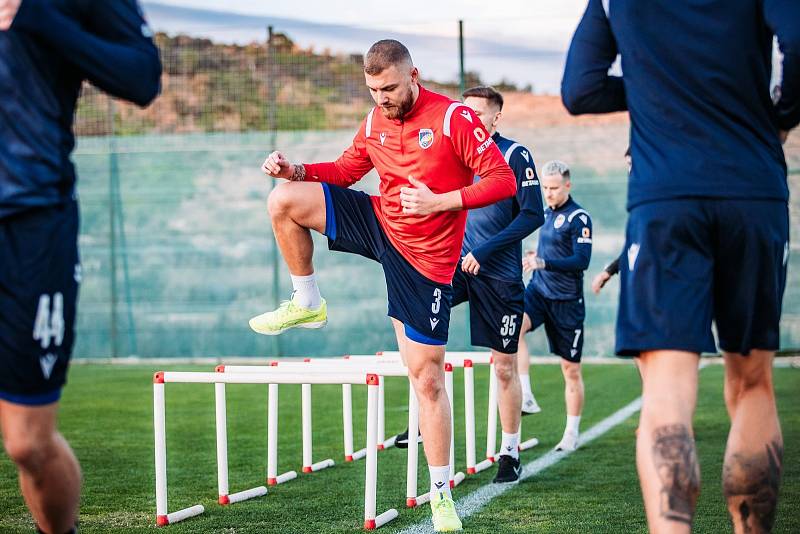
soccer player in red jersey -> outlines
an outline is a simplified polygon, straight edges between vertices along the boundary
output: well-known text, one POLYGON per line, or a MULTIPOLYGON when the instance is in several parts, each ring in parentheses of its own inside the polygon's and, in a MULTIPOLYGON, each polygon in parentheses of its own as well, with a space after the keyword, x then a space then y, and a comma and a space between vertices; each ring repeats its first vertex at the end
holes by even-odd
POLYGON ((359 254, 382 263, 387 283, 388 309, 420 406, 420 429, 431 476, 431 502, 436 531, 461 529, 449 490, 450 407, 444 388, 443 362, 449 322, 453 275, 460 256, 467 209, 482 207, 516 194, 516 178, 476 114, 463 104, 423 88, 407 47, 395 40, 376 41, 364 58, 365 81, 377 106, 369 112, 348 149, 334 162, 292 165, 280 151, 269 154, 261 168, 268 175, 290 180, 272 190, 268 206, 276 239, 291 274, 294 290, 292 298, 273 311, 252 318, 249 325, 260 334, 275 335, 293 327, 320 328, 327 323, 326 305, 317 287, 312 262, 313 245, 310 228, 328 237, 330 249, 359 254), (374 167, 380 176, 380 195, 372 197, 349 188, 374 167), (473 185, 476 173, 483 178, 473 185))

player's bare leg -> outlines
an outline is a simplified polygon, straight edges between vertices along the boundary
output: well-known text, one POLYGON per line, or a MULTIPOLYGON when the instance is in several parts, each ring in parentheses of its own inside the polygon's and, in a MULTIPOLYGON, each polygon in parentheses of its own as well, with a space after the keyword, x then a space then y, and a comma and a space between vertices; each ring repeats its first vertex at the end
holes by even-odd
POLYGON ((301 276, 313 274, 313 243, 310 228, 324 234, 326 222, 326 206, 322 184, 310 182, 286 182, 276 186, 269 195, 268 209, 278 246, 291 274, 301 276))
POLYGON ((584 386, 582 378, 581 367, 580 363, 572 362, 562 359, 561 362, 561 368, 564 379, 565 387, 565 399, 567 418, 564 434, 560 443, 556 446, 556 450, 576 450, 578 443, 579 427, 580 419, 584 402, 584 386))
POLYGON ((492 349, 494 364, 498 387, 498 401, 502 432, 497 471, 493 483, 517 483, 522 471, 519 457, 520 425, 522 402, 522 394, 516 362, 517 354, 504 354, 492 349))
POLYGON ((527 344, 525 340, 525 335, 530 331, 532 326, 530 318, 527 314, 523 314, 523 319, 520 333, 519 342, 516 360, 516 364, 521 388, 521 411, 524 415, 539 413, 541 409, 538 404, 532 391, 530 380, 530 358, 527 344))
POLYGON ((510 434, 514 434, 518 432, 520 425, 520 415, 522 399, 519 377, 515 360, 517 354, 505 354, 492 350, 498 385, 498 401, 502 432, 510 434))
POLYGON ((723 469, 723 488, 735 533, 761 533, 770 532, 774 523, 782 467, 783 441, 775 400, 772 377, 773 351, 754 350, 747 356, 725 352, 725 400, 731 422, 723 469))
POLYGON ((692 427, 692 419, 696 404, 699 355, 694 353, 663 350, 642 353, 639 358, 639 366, 642 371, 643 385, 643 399, 637 443, 637 465, 649 527, 651 533, 690 533, 700 486, 700 474, 692 427))
POLYGON ((69 445, 56 429, 58 403, 42 406, 24 406, 0 400, 0 422, 5 450, 18 469, 20 487, 26 503, 36 523, 44 533, 62 533, 70 531, 77 523, 81 480, 79 465, 69 445))
POLYGON ((284 302, 275 310, 258 315, 249 321, 250 326, 254 331, 266 335, 277 335, 290 328, 321 328, 327 324, 327 308, 318 288, 312 264, 313 252, 313 243, 310 228, 324 234, 327 217, 324 190, 320 183, 288 182, 276 186, 269 196, 268 207, 277 244, 289 269, 294 290, 291 300, 284 302))
POLYGON ((403 324, 399 321, 392 318, 398 340, 398 345, 404 348, 406 363, 409 369, 409 377, 418 399, 420 412, 419 421, 420 431, 424 439, 424 449, 429 465, 449 465, 450 430, 450 407, 444 386, 444 359, 445 347, 441 346, 421 344, 409 339, 405 335, 403 324))
POLYGON ((395 333, 398 344, 398 350, 400 354, 402 362, 404 366, 408 366, 406 354, 407 349, 406 346, 406 338, 404 328, 404 324, 397 320, 398 319, 391 318, 392 323, 395 333))
MULTIPOLYGON (((445 346, 421 344, 409 339, 405 335, 403 324, 396 319, 392 319, 401 353, 405 352, 405 356, 409 372, 409 377, 419 402, 419 430, 423 438, 424 450, 429 466, 448 466, 449 469, 450 431, 452 431, 450 423, 450 406, 444 386, 444 362, 445 346)), ((448 492, 449 490, 449 471, 448 472, 448 492)))

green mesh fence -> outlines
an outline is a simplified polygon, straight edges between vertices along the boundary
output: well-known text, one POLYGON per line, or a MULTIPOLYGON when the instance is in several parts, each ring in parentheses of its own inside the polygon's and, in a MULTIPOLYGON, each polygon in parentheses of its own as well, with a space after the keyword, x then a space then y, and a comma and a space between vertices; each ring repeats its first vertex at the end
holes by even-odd
MULTIPOLYGON (((258 170, 267 152, 278 147, 293 161, 333 160, 347 146, 371 101, 362 80, 360 55, 319 55, 295 48, 288 38, 276 32, 270 41, 246 46, 219 46, 203 40, 157 36, 165 67, 163 96, 150 108, 144 111, 111 100, 87 86, 77 115, 78 146, 75 153, 82 209, 81 250, 85 275, 80 298, 75 357, 107 357, 335 355, 372 352, 397 346, 386 310, 386 290, 380 265, 355 255, 328 252, 324 238, 315 237, 315 263, 321 287, 329 305, 329 325, 322 331, 291 331, 277 337, 258 336, 248 329, 247 318, 272 308, 291 293, 288 274, 275 247, 265 202, 273 183, 258 170)), ((593 259, 587 275, 585 355, 606 357, 612 353, 618 282, 613 280, 598 297, 588 292, 590 278, 622 250, 627 181, 622 157, 628 138, 628 124, 597 122, 500 130, 531 148, 538 164, 557 157, 573 165, 574 197, 592 214, 595 230, 593 259)), ((800 254, 791 255, 781 335, 783 347, 800 347, 800 254)), ((453 310, 449 347, 456 350, 469 349, 468 309, 463 305, 453 310)), ((800 143, 786 149, 793 173, 800 169, 800 143)), ((542 354, 548 351, 542 331, 531 336, 532 351, 542 354)), ((356 188, 376 193, 377 177, 373 171, 356 188)), ((457 84, 433 84, 433 88, 456 95, 457 84)), ((793 201, 793 235, 798 235, 798 203, 793 201)), ((796 192, 800 176, 790 175, 796 192)), ((535 247, 535 234, 524 246, 535 247)))

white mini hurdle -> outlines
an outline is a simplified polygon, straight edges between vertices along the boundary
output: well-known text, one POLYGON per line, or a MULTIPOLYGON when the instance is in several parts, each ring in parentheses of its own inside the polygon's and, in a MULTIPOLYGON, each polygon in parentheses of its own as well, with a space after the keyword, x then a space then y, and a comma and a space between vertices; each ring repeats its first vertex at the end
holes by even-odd
MULTIPOLYGON (((368 388, 364 528, 370 530, 380 527, 397 517, 397 510, 391 509, 379 515, 376 514, 377 478, 377 423, 379 375, 345 371, 320 375, 310 375, 306 373, 290 373, 272 371, 268 373, 186 372, 159 372, 154 375, 154 425, 156 477, 156 524, 162 527, 203 513, 205 508, 199 504, 168 514, 167 493, 165 383, 215 383, 215 389, 224 398, 224 389, 216 387, 227 383, 253 384, 366 384, 368 388)), ((267 490, 262 486, 231 495, 227 495, 227 437, 221 441, 222 434, 218 426, 218 466, 224 466, 224 474, 218 473, 220 503, 229 504, 266 494, 267 490), (224 491, 226 499, 222 499, 224 491)), ((224 404, 217 403, 218 422, 224 419, 224 404)))
MULTIPOLYGON (((467 470, 467 474, 476 474, 488 468, 498 459, 497 438, 498 411, 497 380, 493 358, 491 352, 470 352, 446 351, 444 360, 455 366, 464 367, 465 411, 467 470), (487 426, 486 455, 484 460, 479 463, 475 464, 474 389, 473 364, 489 364, 489 392, 487 410, 487 426), (471 419, 468 412, 472 411, 471 419), (472 392, 468 396, 468 389, 472 392)), ((522 442, 522 423, 518 431, 520 438, 519 450, 523 451, 535 447, 540 441, 536 438, 531 438, 522 442)), ((383 351, 376 354, 378 360, 400 360, 400 353, 396 351, 383 351)))
MULTIPOLYGON (((224 372, 245 373, 265 373, 278 371, 300 373, 310 376, 320 373, 325 374, 345 371, 364 372, 384 376, 407 377, 408 369, 398 362, 386 360, 379 361, 373 356, 363 358, 356 356, 343 359, 307 359, 302 362, 273 362, 272 366, 240 365, 219 366, 224 372)), ((352 422, 352 394, 349 384, 343 384, 343 409, 345 458, 359 459, 366 456, 369 446, 353 453, 352 422)), ((408 456, 407 475, 407 506, 412 507, 428 501, 430 496, 426 493, 419 496, 417 491, 418 447, 409 447, 407 452, 408 456)), ((451 432, 450 463, 450 486, 455 487, 466 478, 463 472, 455 472, 453 435, 451 432)), ((409 382, 409 396, 415 400, 409 407, 409 428, 418 429, 419 407, 413 392, 413 388, 409 382)), ((453 397, 452 366, 448 363, 445 367, 446 387, 451 405, 453 397)), ((394 437, 384 442, 384 447, 390 446, 394 442, 394 437)), ((379 403, 378 414, 381 422, 382 411, 379 403)), ((277 458, 276 452, 268 456, 277 458)), ((381 449, 379 441, 376 448, 381 449)))

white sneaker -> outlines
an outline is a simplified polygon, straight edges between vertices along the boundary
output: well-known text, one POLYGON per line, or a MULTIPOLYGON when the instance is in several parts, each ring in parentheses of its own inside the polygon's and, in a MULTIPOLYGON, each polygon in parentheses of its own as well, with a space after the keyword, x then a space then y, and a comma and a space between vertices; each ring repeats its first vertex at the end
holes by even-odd
POLYGON ((576 450, 578 445, 578 433, 568 432, 565 431, 561 441, 557 444, 554 450, 559 451, 567 451, 571 452, 576 450))
POLYGON ((524 394, 522 401, 522 406, 521 411, 523 416, 533 414, 541 413, 541 409, 532 393, 530 396, 524 394))

